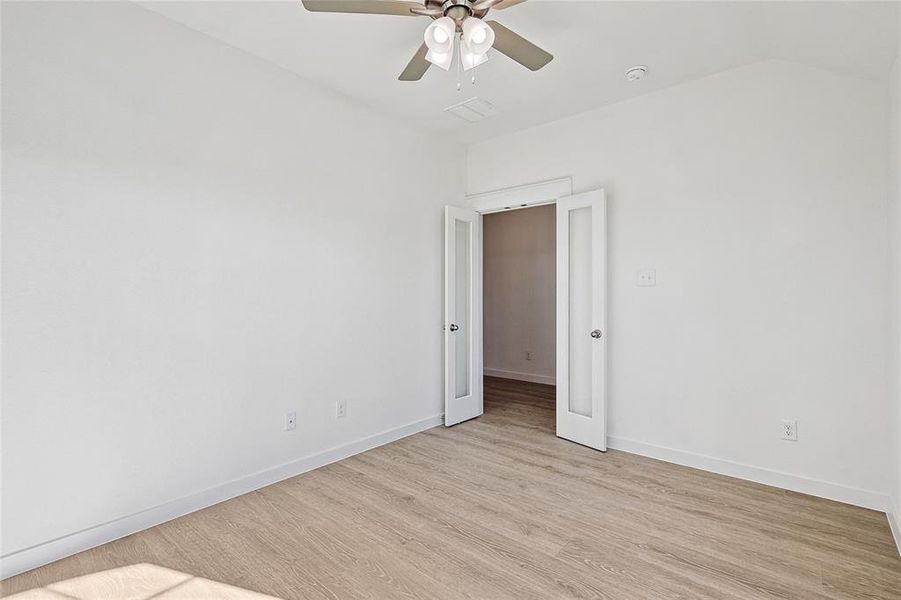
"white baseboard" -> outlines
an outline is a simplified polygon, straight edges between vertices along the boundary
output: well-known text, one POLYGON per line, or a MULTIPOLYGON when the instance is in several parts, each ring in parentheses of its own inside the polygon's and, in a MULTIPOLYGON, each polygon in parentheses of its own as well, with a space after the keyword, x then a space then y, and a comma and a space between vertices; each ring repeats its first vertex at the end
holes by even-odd
POLYGON ((901 519, 901 513, 896 509, 893 511, 891 510, 886 513, 891 531, 899 554, 901 556, 901 522, 898 521, 901 519))
MULTIPOLYGON (((0 579, 4 579, 80 552, 112 541, 320 467, 442 424, 444 415, 436 415, 281 465, 111 521, 32 546, 0 557, 0 579)), ((607 447, 669 462, 885 512, 898 549, 901 555, 901 515, 891 513, 888 495, 797 476, 702 455, 610 436, 607 447)), ((497 374, 510 372, 485 369, 485 375, 516 379, 520 378, 497 374)))
POLYGON ((658 446, 623 438, 608 435, 608 447, 672 463, 811 495, 883 512, 889 510, 889 498, 886 494, 803 477, 684 451, 658 446))
POLYGON ((120 518, 79 531, 24 549, 0 557, 0 579, 4 579, 80 552, 115 540, 286 479, 442 424, 444 415, 436 415, 330 449, 238 479, 120 518))
POLYGON ((556 380, 554 376, 549 376, 527 373, 503 370, 499 369, 483 368, 483 375, 488 376, 537 383, 551 385, 556 385, 556 380))

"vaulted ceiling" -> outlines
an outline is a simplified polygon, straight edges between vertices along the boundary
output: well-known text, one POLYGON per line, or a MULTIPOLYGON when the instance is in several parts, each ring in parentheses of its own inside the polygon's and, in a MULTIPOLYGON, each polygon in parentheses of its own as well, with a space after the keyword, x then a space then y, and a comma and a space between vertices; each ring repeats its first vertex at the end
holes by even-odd
POLYGON ((771 58, 795 61, 862 79, 884 80, 898 54, 898 2, 628 2, 532 0, 490 16, 551 52, 556 57, 546 68, 534 73, 493 51, 488 63, 476 69, 475 86, 465 75, 463 91, 456 91, 457 74, 432 67, 420 82, 400 82, 396 78, 421 43, 423 31, 430 21, 424 17, 310 13, 297 1, 140 1, 147 8, 381 110, 464 143, 547 122, 737 66, 771 58), (468 123, 444 112, 446 107, 475 96, 495 104, 498 114, 478 123, 468 123), (622 73, 636 63, 649 66, 648 75, 639 82, 627 82, 622 73))

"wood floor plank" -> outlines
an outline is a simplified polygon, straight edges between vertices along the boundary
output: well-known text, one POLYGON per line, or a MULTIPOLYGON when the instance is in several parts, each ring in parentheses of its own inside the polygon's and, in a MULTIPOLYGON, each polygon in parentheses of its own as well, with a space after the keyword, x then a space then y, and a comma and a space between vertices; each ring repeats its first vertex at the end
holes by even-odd
POLYGON ((601 453, 554 437, 554 387, 486 377, 485 416, 450 428, 435 428, 3 581, 0 590, 5 595, 112 568, 147 563, 285 599, 477 599, 602 598, 621 600, 685 599, 901 599, 901 565, 884 514, 616 451, 601 453))

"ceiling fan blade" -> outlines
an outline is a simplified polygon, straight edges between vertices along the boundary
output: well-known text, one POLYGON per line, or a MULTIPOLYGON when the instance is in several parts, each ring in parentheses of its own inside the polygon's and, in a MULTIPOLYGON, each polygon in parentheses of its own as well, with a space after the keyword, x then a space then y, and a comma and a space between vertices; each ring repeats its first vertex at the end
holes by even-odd
POLYGON ((434 17, 439 17, 443 16, 444 12, 439 8, 416 7, 409 10, 416 15, 434 17))
POLYGON ((419 2, 396 0, 302 0, 303 5, 308 11, 317 12, 349 13, 377 14, 403 16, 419 16, 412 12, 413 8, 419 10, 424 8, 423 4, 419 2))
POLYGON ((415 54, 399 77, 399 81, 419 81, 431 65, 425 58, 428 48, 424 42, 415 54))
POLYGON ((495 41, 492 47, 533 71, 539 70, 553 59, 552 55, 504 26, 495 21, 487 21, 495 33, 495 41))
POLYGON ((503 10, 511 7, 526 1, 527 0, 480 0, 474 4, 472 8, 473 11, 482 11, 490 8, 498 10, 503 10))

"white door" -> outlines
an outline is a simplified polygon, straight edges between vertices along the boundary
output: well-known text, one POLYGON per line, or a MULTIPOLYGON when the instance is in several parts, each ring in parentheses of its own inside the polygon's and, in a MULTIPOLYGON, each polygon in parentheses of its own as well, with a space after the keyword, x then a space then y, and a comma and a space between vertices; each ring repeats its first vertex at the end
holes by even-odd
POLYGON ((556 212, 557 234, 557 321, 556 432, 558 436, 602 451, 606 451, 606 349, 607 343, 606 320, 606 203, 603 189, 558 199, 556 212))
POLYGON ((445 212, 445 317, 444 321, 445 359, 445 425, 450 426, 483 414, 482 367, 482 295, 481 216, 473 210, 447 206, 445 212))

